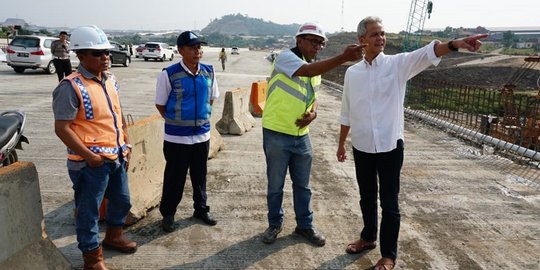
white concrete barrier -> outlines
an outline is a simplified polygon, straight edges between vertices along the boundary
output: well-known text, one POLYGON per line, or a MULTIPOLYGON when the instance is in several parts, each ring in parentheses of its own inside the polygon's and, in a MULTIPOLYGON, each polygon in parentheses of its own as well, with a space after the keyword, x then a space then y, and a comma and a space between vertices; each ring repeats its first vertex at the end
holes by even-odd
POLYGON ((224 144, 223 140, 221 135, 216 128, 217 117, 216 114, 212 114, 211 121, 211 135, 210 144, 209 159, 216 157, 218 153, 222 148, 224 144))
POLYGON ((164 122, 162 116, 155 115, 136 122, 128 127, 129 141, 133 146, 130 163, 128 171, 129 187, 132 207, 129 215, 126 224, 132 224, 146 215, 148 209, 158 206, 161 195, 165 163, 162 150, 163 146, 163 138, 164 122))
POLYGON ((216 125, 217 130, 222 134, 228 134, 241 135, 248 131, 255 126, 255 120, 249 111, 249 102, 250 98, 247 90, 239 88, 226 92, 223 113, 221 118, 216 125))
POLYGON ((0 269, 73 269, 69 261, 56 247, 47 236, 43 216, 38 174, 33 163, 23 162, 18 162, 8 166, 0 168, 0 269))
MULTIPOLYGON (((129 225, 144 217, 149 209, 155 207, 159 204, 162 192, 163 176, 165 165, 165 160, 163 154, 163 143, 164 121, 160 115, 155 115, 136 122, 128 127, 128 133, 130 142, 133 146, 128 174, 130 194, 132 206, 126 224, 129 225)), ((221 136, 214 126, 215 120, 212 121, 209 158, 215 157, 223 144, 221 136)))

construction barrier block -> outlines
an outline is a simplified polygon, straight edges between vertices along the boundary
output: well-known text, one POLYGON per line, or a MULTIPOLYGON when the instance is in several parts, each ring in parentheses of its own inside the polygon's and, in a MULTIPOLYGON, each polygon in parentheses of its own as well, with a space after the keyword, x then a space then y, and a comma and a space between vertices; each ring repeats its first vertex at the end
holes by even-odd
POLYGON ((17 162, 0 168, 0 269, 72 269, 71 265, 65 256, 61 253, 46 235, 37 170, 32 162, 17 162))
POLYGON ((132 207, 126 221, 126 225, 130 225, 147 215, 148 210, 158 205, 160 200, 162 190, 163 178, 163 174, 165 166, 165 162, 162 151, 163 145, 164 119, 159 115, 154 115, 138 121, 127 127, 130 142, 133 146, 128 171, 128 177, 131 203, 132 207))
POLYGON ((248 131, 255 126, 255 120, 249 112, 249 97, 247 92, 245 89, 237 88, 237 89, 226 92, 225 98, 225 102, 222 117, 217 123, 216 126, 217 130, 222 134, 228 134, 241 135, 248 131))
POLYGON ((268 87, 267 81, 256 81, 258 82, 253 82, 252 85, 250 99, 249 109, 252 115, 256 117, 262 117, 263 110, 265 105, 266 99, 267 85, 268 87))
MULTIPOLYGON (((165 163, 162 150, 163 148, 163 139, 164 121, 160 115, 155 115, 136 122, 132 125, 128 125, 128 133, 130 142, 133 146, 128 173, 130 196, 132 207, 126 219, 125 225, 131 225, 135 223, 146 215, 148 210, 155 207, 159 204, 161 196, 165 163)), ((223 145, 223 141, 221 135, 214 126, 215 118, 212 121, 209 158, 215 157, 223 145)), ((100 221, 105 220, 107 199, 105 197, 99 209, 99 215, 100 221)))
POLYGON ((211 132, 210 145, 209 156, 208 158, 210 159, 217 156, 218 153, 222 148, 224 144, 222 137, 218 130, 216 128, 217 116, 216 114, 212 114, 211 121, 211 127, 210 134, 211 132))

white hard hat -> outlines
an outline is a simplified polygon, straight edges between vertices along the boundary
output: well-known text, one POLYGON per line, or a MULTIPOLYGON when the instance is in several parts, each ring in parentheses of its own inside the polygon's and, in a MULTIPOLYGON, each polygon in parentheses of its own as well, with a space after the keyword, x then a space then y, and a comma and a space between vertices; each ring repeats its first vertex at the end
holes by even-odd
POLYGON ((321 28, 319 24, 311 22, 307 22, 300 26, 295 36, 297 37, 301 35, 308 34, 314 35, 322 37, 326 41, 328 40, 324 33, 323 29, 321 28))
POLYGON ((105 33, 101 29, 94 25, 88 25, 79 27, 72 31, 70 41, 69 49, 74 51, 84 49, 90 49, 99 50, 108 49, 112 49, 113 47, 109 42, 105 33))

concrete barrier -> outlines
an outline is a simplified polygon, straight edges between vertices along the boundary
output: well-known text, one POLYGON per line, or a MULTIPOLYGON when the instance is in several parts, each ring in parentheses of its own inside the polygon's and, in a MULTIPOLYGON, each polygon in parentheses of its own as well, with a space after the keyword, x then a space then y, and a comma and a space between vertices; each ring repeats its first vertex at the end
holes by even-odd
POLYGON ((72 269, 70 262, 56 247, 47 236, 43 216, 38 174, 33 163, 23 162, 18 162, 8 166, 0 168, 0 269, 72 269))
POLYGON ((258 82, 253 82, 252 85, 250 99, 249 109, 252 115, 256 117, 262 117, 262 115, 264 108, 266 99, 267 87, 267 81, 256 81, 258 82))
POLYGON ((141 218, 145 216, 148 210, 158 205, 161 197, 163 178, 163 174, 165 163, 162 150, 163 148, 163 142, 164 120, 160 115, 155 115, 136 122, 128 127, 129 141, 133 146, 130 163, 128 171, 129 187, 132 206, 126 224, 129 225, 134 223, 141 218))
MULTIPOLYGON (((155 207, 159 204, 162 192, 163 176, 165 165, 165 160, 163 156, 163 143, 164 121, 160 115, 155 115, 136 122, 128 127, 128 133, 130 142, 133 146, 128 174, 130 194, 132 207, 126 221, 126 225, 133 224, 145 216, 148 210, 155 207)), ((212 123, 209 158, 216 156, 223 144, 221 136, 214 126, 215 118, 212 123)), ((102 206, 100 218, 104 218, 105 209, 104 204, 102 206)))
POLYGON ((246 89, 237 88, 237 89, 226 92, 223 113, 221 118, 216 125, 217 130, 222 134, 228 134, 241 135, 248 131, 255 126, 255 120, 249 112, 249 98, 246 89))
POLYGON ((209 159, 216 157, 218 153, 222 148, 224 144, 222 137, 218 130, 216 128, 217 116, 216 114, 212 114, 211 121, 211 135, 210 144, 209 159))

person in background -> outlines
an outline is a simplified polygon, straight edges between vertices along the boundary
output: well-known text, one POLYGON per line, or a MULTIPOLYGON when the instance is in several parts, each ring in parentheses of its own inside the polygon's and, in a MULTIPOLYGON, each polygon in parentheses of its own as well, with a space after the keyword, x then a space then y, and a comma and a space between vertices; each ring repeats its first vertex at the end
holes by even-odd
POLYGON ((188 170, 189 170, 193 191, 194 209, 193 217, 202 221, 208 225, 213 226, 218 223, 209 212, 210 208, 207 204, 207 194, 206 190, 207 176, 207 165, 210 143, 210 121, 213 101, 219 97, 219 92, 214 70, 211 65, 200 63, 202 56, 201 44, 207 44, 191 31, 185 31, 178 36, 177 43, 178 50, 182 57, 179 63, 172 64, 161 72, 157 80, 155 102, 157 110, 165 120, 165 129, 163 151, 166 162, 162 195, 159 210, 163 217, 161 225, 164 232, 171 232, 175 229, 174 220, 176 209, 182 198, 188 170))
POLYGON ((477 35, 445 42, 435 40, 423 47, 412 52, 388 56, 383 53, 386 42, 384 27, 380 18, 371 16, 363 19, 358 25, 357 33, 359 42, 366 45, 363 60, 348 68, 345 74, 340 121, 341 125, 338 148, 336 154, 338 161, 343 162, 347 159, 345 142, 350 130, 357 179, 360 195, 360 205, 364 226, 360 234, 360 238, 347 246, 346 252, 352 254, 360 253, 375 248, 378 228, 377 199, 379 197, 382 210, 382 216, 380 228, 380 250, 382 257, 375 265, 374 270, 389 270, 394 268, 397 255, 397 244, 400 225, 400 214, 398 200, 400 184, 400 176, 404 155, 404 110, 403 105, 407 81, 431 65, 437 65, 443 55, 461 48, 471 51, 477 51, 481 44, 479 40, 488 35, 477 35))
POLYGON ((128 184, 127 170, 132 146, 129 143, 126 123, 122 111, 119 96, 119 84, 113 75, 107 71, 111 46, 104 32, 94 25, 78 27, 74 30, 71 37, 70 49, 75 51, 80 61, 77 71, 62 80, 53 92, 53 109, 55 120, 54 126, 56 134, 67 147, 67 168, 73 185, 76 209, 76 229, 78 245, 83 254, 84 269, 107 269, 104 263, 102 246, 126 253, 134 253, 137 249, 137 243, 124 236, 123 227, 131 206, 128 184), (99 208, 104 197, 108 199, 105 218, 107 226, 105 237, 101 245, 99 241, 99 208))
POLYGON ((219 54, 219 59, 220 61, 222 66, 222 70, 225 71, 225 63, 227 60, 227 56, 225 50, 225 48, 222 48, 220 53, 219 54))
POLYGON ((58 81, 60 81, 65 77, 72 73, 72 66, 70 60, 69 52, 68 47, 69 45, 67 39, 68 33, 65 31, 61 31, 59 34, 59 39, 52 42, 51 45, 51 52, 53 56, 53 63, 55 67, 57 76, 58 76, 58 81))
POLYGON ((320 61, 313 61, 317 55, 326 45, 327 39, 323 30, 318 24, 309 22, 303 24, 296 33, 296 47, 284 51, 278 55, 274 63, 269 82, 266 102, 262 117, 263 135, 263 147, 266 159, 267 171, 267 203, 268 211, 267 215, 269 226, 262 235, 262 241, 267 244, 275 242, 278 235, 282 230, 284 218, 283 201, 283 190, 286 174, 288 169, 292 180, 294 208, 296 218, 296 225, 295 232, 305 238, 311 243, 317 246, 325 246, 325 238, 313 228, 313 213, 310 206, 312 193, 309 182, 313 155, 309 135, 309 125, 317 116, 317 109, 318 105, 315 91, 322 81, 320 75, 348 61, 360 60, 362 47, 358 45, 350 45, 339 55, 320 61))

